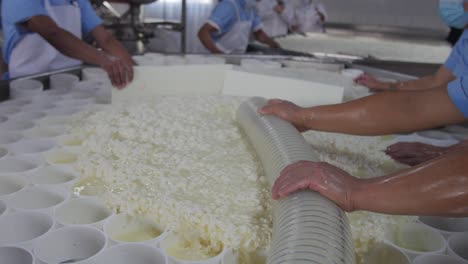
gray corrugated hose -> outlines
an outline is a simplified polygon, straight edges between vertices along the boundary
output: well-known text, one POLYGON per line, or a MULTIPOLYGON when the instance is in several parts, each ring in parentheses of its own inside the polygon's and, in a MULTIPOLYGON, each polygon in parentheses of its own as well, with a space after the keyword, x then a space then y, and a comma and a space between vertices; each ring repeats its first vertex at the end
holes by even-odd
MULTIPOLYGON (((315 192, 309 191, 302 191, 291 195, 284 199, 273 203, 273 236, 267 263, 272 264, 288 263, 293 264, 306 263, 329 264, 351 264, 355 263, 354 249, 348 221, 344 212, 334 203, 315 192)), ((254 147, 263 165, 270 186, 272 186, 282 170, 288 165, 300 161, 318 161, 317 155, 307 143, 301 134, 289 123, 279 118, 272 116, 262 116, 257 113, 257 109, 265 105, 267 100, 260 98, 252 98, 241 105, 237 112, 237 120, 254 147)))

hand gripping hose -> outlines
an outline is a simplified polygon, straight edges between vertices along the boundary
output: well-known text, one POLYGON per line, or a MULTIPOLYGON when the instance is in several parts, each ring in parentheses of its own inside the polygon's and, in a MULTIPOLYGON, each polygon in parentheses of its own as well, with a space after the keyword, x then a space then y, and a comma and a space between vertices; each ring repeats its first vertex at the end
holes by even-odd
MULTIPOLYGON (((272 264, 286 263, 291 264, 307 263, 318 264, 351 264, 355 263, 354 249, 348 221, 344 212, 334 203, 316 192, 310 191, 301 191, 290 195, 284 199, 273 202, 273 236, 267 263, 272 264)), ((260 98, 253 98, 241 104, 237 112, 237 120, 252 144, 262 163, 270 186, 272 186, 282 170, 288 165, 300 161, 318 161, 317 155, 307 143, 301 134, 289 123, 279 118, 272 116, 262 116, 257 113, 257 109, 265 105, 267 100, 260 98)))

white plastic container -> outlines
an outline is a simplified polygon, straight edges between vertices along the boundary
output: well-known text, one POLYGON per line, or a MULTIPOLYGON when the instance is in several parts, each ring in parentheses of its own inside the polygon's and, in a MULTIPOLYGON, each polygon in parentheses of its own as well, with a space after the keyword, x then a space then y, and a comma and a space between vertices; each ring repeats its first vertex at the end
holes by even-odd
POLYGON ((5 215, 0 218, 0 240, 0 246, 16 246, 25 248, 31 251, 33 242, 53 229, 54 223, 52 217, 44 213, 36 212, 16 212, 16 213, 5 215))
POLYGON ((23 135, 28 139, 51 139, 53 140, 58 137, 63 135, 65 128, 62 126, 58 125, 44 126, 37 126, 33 128, 23 131, 23 135))
POLYGON ((468 232, 464 233, 455 234, 449 237, 448 242, 448 255, 453 256, 459 259, 459 260, 463 260, 465 264, 468 264, 468 232))
POLYGON ((43 84, 40 82, 35 80, 25 79, 17 79, 19 80, 14 80, 10 82, 9 87, 10 85, 10 97, 15 99, 22 98, 29 98, 35 95, 41 94, 43 90, 43 84))
POLYGON ((49 215, 53 215, 53 208, 59 205, 69 198, 70 193, 65 190, 51 187, 31 186, 33 187, 28 187, 10 196, 7 202, 9 207, 16 211, 38 211, 43 212, 49 215))
POLYGON ((6 157, 8 158, 1 159, 0 162, 0 174, 11 174, 24 173, 32 171, 38 168, 43 163, 39 160, 31 157, 26 158, 18 157, 6 157))
POLYGON ((69 151, 67 151, 63 149, 55 149, 46 153, 45 156, 47 162, 52 165, 71 165, 77 161, 77 156, 76 154, 69 151))
POLYGON ((83 80, 87 81, 88 80, 96 80, 104 82, 108 82, 110 81, 107 74, 103 69, 95 67, 87 67, 89 68, 84 68, 82 71, 82 76, 83 80))
POLYGON ((0 247, 0 263, 5 264, 35 264, 35 260, 32 254, 28 251, 22 248, 14 247, 0 247))
POLYGON ((37 95, 31 98, 31 104, 42 104, 44 103, 53 104, 58 101, 59 101, 63 98, 61 97, 63 96, 59 95, 50 94, 49 90, 48 90, 39 95, 37 95))
POLYGON ((30 121, 21 121, 13 120, 9 120, 5 122, 0 124, 0 129, 6 131, 11 131, 15 132, 16 131, 20 132, 25 130, 30 129, 34 127, 34 123, 30 121))
POLYGON ((440 140, 453 140, 454 138, 448 133, 442 131, 436 130, 425 130, 427 131, 422 131, 415 133, 420 136, 431 139, 440 140))
POLYGON ((4 103, 0 103, 0 115, 6 116, 9 115, 15 114, 21 111, 21 108, 24 106, 17 106, 4 103))
POLYGON ((132 57, 135 62, 140 66, 152 66, 152 59, 146 56, 138 55, 132 57))
POLYGON ((426 254, 417 257, 414 259, 413 264, 465 264, 468 263, 458 258, 451 256, 435 254, 426 254))
POLYGON ((28 112, 42 112, 55 108, 55 105, 51 102, 44 101, 40 102, 35 102, 27 105, 22 108, 23 111, 28 112))
POLYGON ((185 56, 185 60, 187 65, 200 65, 205 64, 205 57, 204 55, 194 54, 188 54, 186 55, 185 56))
POLYGON ((468 232, 468 217, 462 218, 437 217, 430 216, 420 216, 418 220, 422 223, 436 230, 442 234, 446 238, 447 238, 456 233, 468 232))
POLYGON ((341 71, 341 74, 346 77, 351 79, 354 80, 363 74, 365 72, 359 69, 345 69, 341 71))
POLYGON ((78 198, 70 199, 63 204, 57 207, 54 212, 55 218, 58 224, 64 226, 70 226, 85 225, 92 226, 97 228, 102 229, 104 222, 113 214, 101 201, 96 198, 88 197, 80 197, 78 198))
POLYGON ((382 243, 376 243, 366 252, 361 261, 361 264, 410 264, 411 262, 407 255, 406 255, 401 251, 394 247, 388 244, 382 243))
POLYGON ((8 149, 4 148, 5 147, 0 147, 0 160, 6 157, 7 157, 7 156, 9 153, 8 149))
POLYGON ((20 121, 24 121, 33 122, 39 120, 45 116, 45 113, 41 112, 20 112, 22 113, 17 113, 13 115, 10 116, 9 119, 14 120, 20 121))
POLYGON ((79 82, 79 80, 78 76, 71 74, 65 73, 61 73, 59 74, 51 75, 50 78, 50 82, 49 86, 52 91, 57 91, 60 93, 66 93, 70 91, 75 84, 79 82))
POLYGON ((33 244, 33 250, 37 258, 44 263, 60 263, 91 264, 94 260, 104 249, 107 245, 106 237, 102 232, 95 228, 82 226, 80 227, 65 227, 53 231, 36 240, 33 244))
POLYGON ((171 66, 180 65, 185 65, 186 63, 186 61, 184 57, 176 55, 169 55, 165 57, 165 61, 166 65, 173 65, 171 66))
POLYGON ((72 89, 73 92, 81 93, 92 94, 96 93, 100 88, 101 86, 105 85, 106 82, 105 81, 95 80, 86 80, 88 81, 83 81, 76 83, 72 89))
POLYGON ((0 145, 6 145, 11 144, 17 142, 23 138, 23 136, 18 132, 14 132, 0 131, 0 145))
POLYGON ((57 102, 57 107, 60 108, 69 108, 82 109, 86 107, 86 106, 95 102, 95 98, 93 96, 91 99, 91 97, 87 99, 66 99, 59 102, 57 102))
POLYGON ((4 199, 17 192, 21 190, 26 187, 27 181, 22 176, 0 175, 0 199, 4 199))
POLYGON ((160 243, 160 247, 167 256, 170 264, 219 264, 223 261, 225 254, 225 250, 211 256, 207 256, 204 252, 190 252, 185 246, 185 241, 181 241, 179 236, 175 233, 169 232, 163 239, 160 243))
POLYGON ((82 137, 78 134, 67 134, 62 136, 58 139, 58 143, 62 146, 65 147, 80 147, 82 144, 82 137))
POLYGON ((64 116, 47 116, 39 121, 38 124, 42 126, 62 126, 66 125, 70 123, 70 119, 68 117, 64 116))
POLYGON ((408 223, 389 227, 385 234, 385 241, 398 249, 402 251, 412 259, 422 254, 432 253, 433 254, 443 254, 446 249, 446 242, 441 234, 434 230, 420 223, 408 223))
POLYGON ((12 144, 8 146, 8 148, 12 155, 17 155, 34 154, 48 151, 52 149, 56 146, 56 142, 54 140, 48 139, 26 139, 12 144))
POLYGON ((223 57, 211 56, 207 56, 205 59, 205 64, 219 65, 223 65, 226 64, 226 59, 223 57))
MULTIPOLYGON (((34 97, 29 98, 13 99, 1 102, 0 105, 1 108, 8 108, 12 107, 16 108, 20 108, 32 102, 32 98, 36 97, 37 95, 32 96, 34 97)), ((42 94, 43 93, 39 94, 42 95, 42 94)))
POLYGON ((66 107, 62 106, 64 107, 57 107, 46 112, 48 116, 70 116, 81 111, 81 108, 79 107, 66 107))
POLYGON ((0 201, 0 216, 2 216, 5 212, 6 214, 7 208, 7 206, 5 202, 1 200, 0 201))
POLYGON ((79 174, 72 169, 61 166, 56 166, 50 165, 48 166, 44 166, 33 172, 28 174, 28 178, 31 183, 37 185, 46 185, 59 187, 63 187, 69 191, 74 182, 79 178, 79 174))
POLYGON ((117 214, 119 215, 114 215, 108 219, 106 221, 104 225, 104 231, 110 239, 112 244, 123 243, 143 243, 151 245, 156 245, 164 236, 164 231, 154 222, 148 219, 138 216, 132 216, 125 214, 117 214))
POLYGON ((143 244, 124 244, 111 247, 105 250, 101 255, 96 258, 95 263, 98 264, 151 264, 164 264, 168 263, 167 258, 159 249, 143 244))

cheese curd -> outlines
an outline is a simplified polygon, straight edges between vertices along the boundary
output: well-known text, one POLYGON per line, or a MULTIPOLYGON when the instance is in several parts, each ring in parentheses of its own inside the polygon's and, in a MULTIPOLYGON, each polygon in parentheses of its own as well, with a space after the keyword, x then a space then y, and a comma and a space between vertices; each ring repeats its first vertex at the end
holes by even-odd
MULTIPOLYGON (((235 112, 244 98, 216 96, 190 97, 163 96, 155 98, 133 98, 126 100, 114 100, 113 104, 97 111, 87 111, 76 115, 69 129, 76 135, 80 132, 81 151, 74 166, 84 175, 74 191, 101 196, 115 212, 146 215, 163 227, 179 233, 189 229, 197 234, 195 243, 182 243, 184 250, 195 250, 191 256, 213 256, 209 252, 219 252, 221 247, 235 249, 242 257, 269 247, 272 229, 271 194, 259 160, 235 121, 235 112)), ((383 137, 362 137, 320 132, 306 132, 304 137, 320 155, 320 160, 334 164, 359 177, 374 177, 402 168, 381 152, 390 141, 383 137)), ((389 224, 412 221, 413 218, 382 215, 365 212, 349 213, 350 222, 358 258, 376 241, 382 240, 385 227, 389 224)), ((244 257, 240 263, 254 263, 244 257)), ((181 250, 173 248, 175 256, 181 250)), ((183 259, 192 258, 184 254, 183 259)))

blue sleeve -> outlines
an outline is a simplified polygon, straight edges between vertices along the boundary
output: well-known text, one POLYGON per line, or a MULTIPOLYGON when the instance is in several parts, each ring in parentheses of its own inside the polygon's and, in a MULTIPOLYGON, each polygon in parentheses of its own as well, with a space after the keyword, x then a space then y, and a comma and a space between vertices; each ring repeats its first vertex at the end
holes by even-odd
POLYGON ((253 32, 257 31, 262 28, 261 20, 257 13, 255 13, 252 25, 252 30, 253 32))
POLYGON ((448 94, 450 98, 458 110, 463 114, 465 118, 468 118, 468 76, 463 76, 461 77, 456 79, 448 84, 448 94))
POLYGON ((459 61, 462 56, 462 39, 460 39, 453 48, 449 56, 446 61, 445 60, 444 66, 448 69, 455 75, 454 73, 456 66, 459 62, 459 61))
POLYGON ((17 25, 21 23, 29 20, 31 17, 39 15, 48 15, 44 5, 44 1, 34 0, 2 0, 2 14, 3 18, 2 19, 12 25, 17 25))
POLYGON ((236 17, 235 10, 233 7, 232 2, 228 1, 220 1, 216 6, 212 12, 207 22, 219 30, 218 34, 223 34, 230 30, 230 28, 235 22, 236 17))
POLYGON ((82 32, 84 36, 88 35, 93 29, 102 24, 102 21, 96 13, 90 3, 89 0, 79 0, 78 2, 80 7, 81 13, 82 32))

